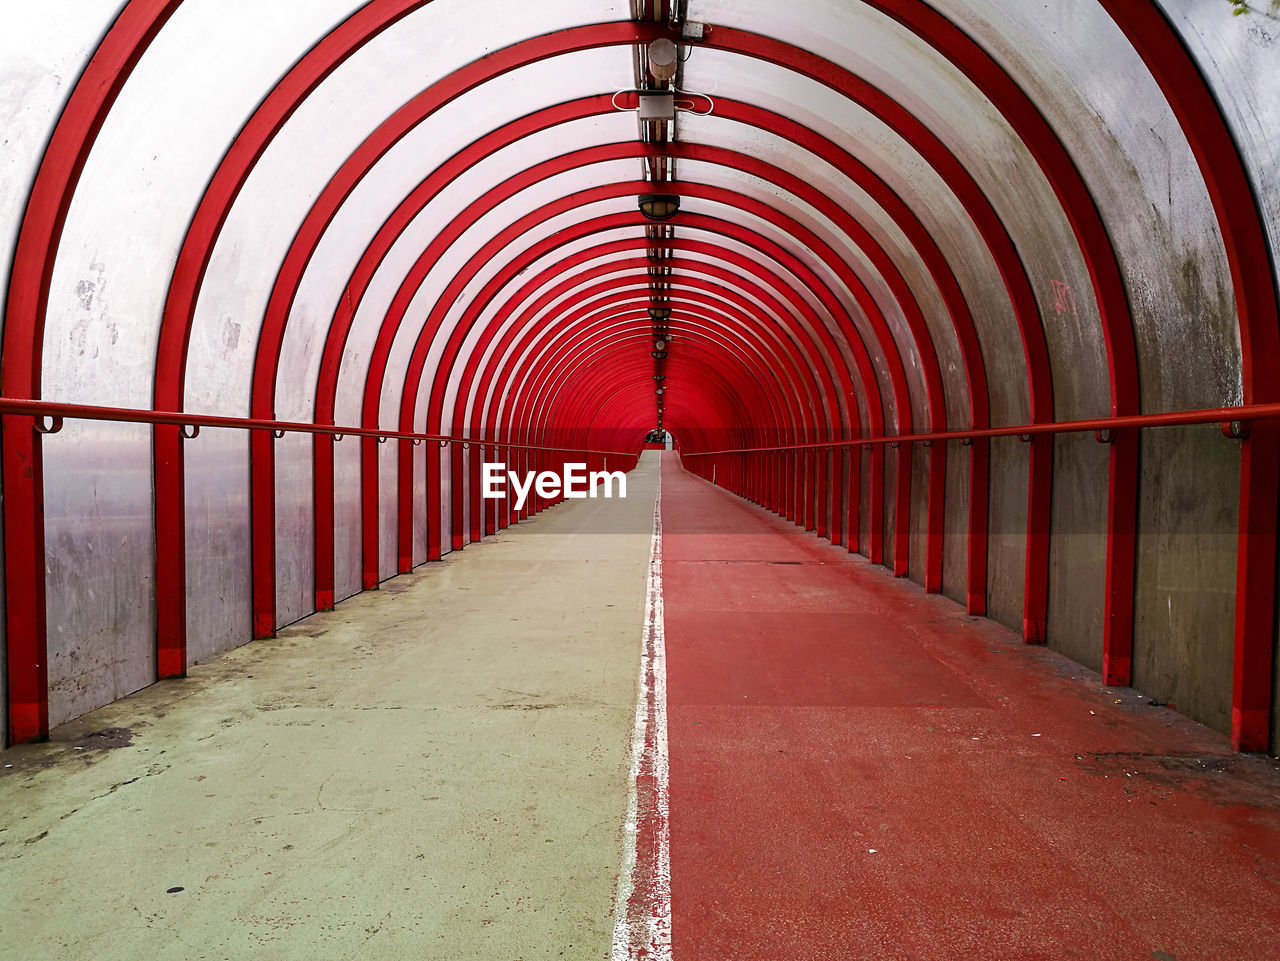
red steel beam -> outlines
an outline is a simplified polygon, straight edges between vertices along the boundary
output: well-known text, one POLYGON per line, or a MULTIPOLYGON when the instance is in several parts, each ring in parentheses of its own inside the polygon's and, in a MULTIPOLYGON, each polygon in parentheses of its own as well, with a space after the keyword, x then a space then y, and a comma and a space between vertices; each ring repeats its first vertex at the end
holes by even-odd
MULTIPOLYGON (((1280 317, 1274 267, 1262 213, 1232 133, 1201 70, 1157 4, 1147 0, 1099 0, 1130 41, 1163 92, 1192 149, 1214 207, 1231 275, 1239 319, 1244 399, 1246 405, 1265 404, 1280 400, 1280 378, 1275 377, 1275 363, 1280 354, 1280 317)), ((1276 633, 1277 491, 1280 487, 1280 424, 1259 423, 1242 443, 1235 607, 1231 738, 1235 750, 1266 751, 1270 746, 1274 649, 1276 633)), ((1130 676, 1132 648, 1116 645, 1103 668, 1121 684, 1130 676)))
MULTIPOLYGON (((531 369, 531 380, 538 378, 538 368, 552 371, 574 357, 581 359, 587 350, 600 350, 600 336, 617 336, 621 330, 638 336, 647 343, 652 337, 651 320, 641 311, 632 310, 628 319, 626 309, 601 315, 598 305, 590 305, 587 316, 590 323, 563 330, 563 337, 573 342, 557 350, 543 350, 531 369)), ((737 355, 750 348, 758 378, 772 386, 773 378, 768 376, 775 370, 764 354, 768 349, 748 341, 739 341, 720 331, 703 331, 704 335, 710 337, 726 352, 737 355)), ((793 381, 792 393, 782 391, 779 396, 786 399, 774 403, 790 401, 794 403, 804 396, 799 384, 793 381)), ((653 403, 652 382, 645 378, 641 385, 643 398, 653 403)), ((561 326, 568 328, 572 321, 572 315, 562 319, 561 326)), ((582 437, 574 438, 580 444, 591 434, 588 430, 582 437)), ((472 479, 473 488, 478 484, 478 472, 472 479)), ((618 386, 615 381, 614 390, 616 395, 618 386)), ((473 472, 479 471, 473 463, 473 472)), ((555 394, 554 387, 549 393, 555 394)))
MULTIPOLYGON (((1072 228, 1091 277, 1106 346, 1112 415, 1133 414, 1140 410, 1137 352, 1130 310, 1119 263, 1093 197, 1061 140, 1029 97, 991 55, 963 31, 921 0, 867 0, 868 4, 896 20, 941 53, 969 79, 1003 115, 1037 161, 1053 189, 1072 228)), ((1138 437, 1121 431, 1110 444, 1105 589, 1104 648, 1132 648, 1138 489, 1138 437)), ((1024 626, 1024 635, 1031 641, 1044 642, 1046 625, 1043 619, 1024 626)), ((1029 530, 1029 538, 1043 539, 1046 554, 1049 530, 1029 530)), ((1042 609, 1047 611, 1047 592, 1042 609)), ((1027 588, 1040 590, 1040 583, 1027 588)))
MULTIPOLYGON (((498 287, 518 274, 520 270, 538 258, 526 252, 520 260, 508 265, 469 306, 467 314, 474 317, 495 294, 498 287)), ((437 307, 420 337, 410 367, 407 385, 412 385, 421 374, 421 366, 425 359, 426 345, 430 343, 427 333, 440 323, 441 308, 437 307)), ((522 235, 526 227, 523 223, 518 223, 488 245, 493 249, 482 251, 471 263, 485 262, 499 250, 506 249, 512 241, 522 235)), ((614 195, 627 195, 634 192, 634 188, 628 185, 601 187, 585 193, 578 203, 588 202, 586 198, 602 198, 614 195)), ((451 346, 447 346, 443 364, 449 364, 460 343, 459 339, 470 325, 465 321, 457 326, 451 338, 451 346)), ((438 422, 440 415, 438 405, 442 399, 440 388, 441 381, 437 380, 433 395, 432 408, 428 414, 428 424, 438 422)), ((530 227, 559 206, 554 203, 543 211, 530 215, 530 227)), ((677 189, 694 191, 715 195, 715 189, 693 185, 682 185, 677 189)), ((416 394, 412 387, 406 386, 403 394, 406 404, 411 405, 416 394)), ((557 238, 553 246, 567 242, 577 234, 568 233, 557 238)), ((467 275, 465 271, 454 279, 454 287, 461 283, 467 275)), ((412 415, 410 410, 402 411, 402 422, 408 422, 412 415)), ((870 365, 864 349, 860 355, 860 364, 870 365)), ((771 210, 764 213, 767 218, 778 219, 780 215, 771 210)), ((829 306, 835 313, 840 311, 839 305, 829 302, 829 306)), ((448 303, 451 299, 446 292, 440 304, 448 303)), ((810 281, 809 286, 821 289, 821 283, 810 281)), ((859 347, 861 341, 855 341, 854 346, 859 347)), ((798 263, 793 269, 803 269, 798 263)), ((869 367, 864 365, 864 371, 869 372, 869 367)), ((681 220, 688 223, 688 217, 681 220)))
MULTIPOLYGON (((182 406, 189 331, 213 247, 235 199, 257 161, 294 111, 324 78, 383 30, 424 4, 426 0, 373 0, 323 39, 288 72, 253 114, 223 159, 198 208, 179 255, 164 312, 157 355, 156 407, 171 408, 182 406)), ((419 120, 443 104, 491 78, 553 55, 602 46, 643 42, 661 34, 660 28, 624 22, 576 28, 539 37, 499 50, 441 80, 398 110, 332 179, 300 229, 300 238, 322 233, 341 204, 377 160, 419 120)), ((274 520, 259 509, 253 518, 254 622, 256 637, 274 633, 274 520)), ((156 435, 157 461, 173 462, 176 469, 157 476, 157 502, 181 503, 182 488, 180 440, 156 435)), ((274 498, 272 447, 268 438, 255 445, 251 462, 254 474, 250 503, 269 504, 274 498)), ((270 311, 255 368, 255 378, 265 370, 275 371, 279 356, 269 325, 279 322, 280 298, 274 298, 270 311)), ((185 590, 185 557, 171 554, 159 559, 157 570, 165 570, 185 590)), ((284 270, 303 271, 314 247, 294 243, 284 270)), ((170 592, 165 592, 159 617, 174 620, 170 592)))
MULTIPOLYGON (((0 391, 8 398, 39 398, 41 391, 44 323, 55 261, 69 209, 85 163, 110 110, 138 62, 178 6, 181 0, 131 0, 117 16, 71 91, 37 169, 15 245, 6 300, 2 350, 0 354, 0 391)), ((27 416, 3 419, 3 490, 7 666, 8 740, 11 745, 46 739, 49 726, 43 478, 42 448, 36 426, 27 416)), ((181 640, 162 632, 158 652, 159 676, 166 676, 182 658, 181 640)), ((175 532, 181 546, 182 527, 175 532)), ((177 673, 186 672, 182 662, 177 673)))

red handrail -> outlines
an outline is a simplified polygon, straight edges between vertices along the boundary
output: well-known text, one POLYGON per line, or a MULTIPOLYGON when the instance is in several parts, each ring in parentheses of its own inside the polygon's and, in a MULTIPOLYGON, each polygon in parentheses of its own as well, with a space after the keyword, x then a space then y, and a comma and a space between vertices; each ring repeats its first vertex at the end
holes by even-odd
MULTIPOLYGON (((698 452, 682 452, 683 457, 709 456, 744 453, 810 449, 828 449, 861 446, 1016 436, 1024 438, 1039 434, 1075 433, 1088 431, 1101 432, 1129 428, 1181 426, 1218 422, 1226 436, 1238 439, 1244 435, 1244 425, 1251 421, 1280 419, 1280 403, 1272 403, 1149 414, 1119 416, 1095 419, 928 433, 892 435, 780 445, 698 452)), ((1109 443, 1111 439, 1099 436, 1100 442, 1109 443)))
POLYGON ((625 457, 635 455, 635 451, 628 452, 512 443, 488 439, 328 425, 254 418, 71 404, 40 400, 0 397, 0 415, 24 415, 51 418, 55 422, 41 432, 54 433, 60 429, 62 418, 189 427, 204 427, 272 430, 278 432, 325 434, 337 437, 360 436, 429 441, 436 441, 442 444, 473 444, 519 450, 583 453, 625 457))

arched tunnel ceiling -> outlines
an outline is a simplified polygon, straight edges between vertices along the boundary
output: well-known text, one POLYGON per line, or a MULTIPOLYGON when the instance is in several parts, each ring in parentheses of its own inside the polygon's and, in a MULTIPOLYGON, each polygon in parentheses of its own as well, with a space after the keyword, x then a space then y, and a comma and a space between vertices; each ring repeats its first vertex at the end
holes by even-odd
MULTIPOLYGON (((105 36, 94 37, 83 5, 10 32, 63 57, 70 75, 101 40, 80 86, 28 102, 19 130, 38 178, 25 219, 6 314, 6 393, 106 405, 374 424, 410 417, 404 428, 484 421, 475 399, 519 391, 536 356, 514 356, 501 385, 481 383, 458 405, 459 371, 499 315, 513 323, 531 275, 550 285, 590 266, 579 254, 613 240, 646 236, 633 198, 655 179, 683 198, 672 236, 744 257, 808 303, 812 317, 773 314, 749 299, 747 313, 812 344, 845 377, 807 428, 855 429, 881 417, 892 431, 935 429, 1230 404, 1253 392, 1239 354, 1234 301, 1271 277, 1232 277, 1220 222, 1241 212, 1214 207, 1213 169, 1193 90, 1161 90, 1162 73, 1199 66, 1172 26, 1194 24, 1188 5, 1104 1, 1049 12, 1001 2, 759 3, 470 5, 451 2, 309 3, 302 9, 188 2, 95 5, 105 36), (679 42, 678 107, 673 123, 637 122, 635 88, 660 86, 643 66, 646 44, 662 35, 679 42), (85 284, 118 320, 85 328, 85 284), (67 106, 43 158, 37 131, 67 106), (437 398, 421 384, 420 369, 444 388, 437 398)), ((712 411, 711 381, 677 364, 669 393, 712 411)), ((1267 148, 1228 109, 1215 123, 1253 154, 1267 148)), ((653 398, 638 395, 623 420, 633 433, 653 426, 653 398)), ((646 279, 633 251, 600 252, 600 262, 632 260, 619 276, 646 279)), ((553 325, 577 296, 567 291, 550 310, 520 322, 553 325)), ((649 335, 639 328, 609 349, 644 352, 649 335)), ((674 333, 679 344, 682 269, 673 270, 674 333)), ((695 418, 684 431, 756 427, 695 418)), ((26 200, 7 178, 9 216, 26 200)), ((1275 184, 1245 184, 1269 199, 1275 184)), ((1178 86, 1209 88, 1197 73, 1178 86)))
MULTIPOLYGON (((1280 238, 1280 107, 1258 89, 1280 32, 1272 18, 1230 18, 1227 5, 1181 0, 1089 0, 1048 6, 1001 0, 723 0, 505 3, 452 0, 328 0, 267 4, 246 0, 88 0, 5 11, 0 42, 11 88, 0 192, 0 275, 7 276, 0 383, 6 398, 280 420, 606 451, 634 451, 655 425, 671 430, 685 454, 802 442, 1027 424, 1280 401, 1274 257, 1280 238), (668 88, 647 69, 650 43, 677 43, 673 120, 639 120, 640 96, 668 88), (638 195, 676 195, 680 212, 660 225, 640 215, 638 195), (651 320, 653 305, 671 306, 669 322, 651 320)), ((460 465, 429 444, 416 468, 395 445, 317 443, 313 502, 287 491, 313 487, 309 440, 255 433, 251 453, 216 432, 187 447, 175 427, 76 422, 42 456, 65 478, 97 466, 154 471, 157 582, 182 569, 184 510, 206 497, 210 466, 229 460, 252 471, 254 550, 267 559, 288 517, 332 501, 364 512, 362 577, 451 544, 414 529, 414 512, 462 518, 460 465)), ((38 438, 6 444, 6 544, 31 550, 44 535, 29 530, 39 486, 12 480, 39 453, 38 438)), ((1137 435, 1120 435, 1105 456, 1120 500, 1137 498, 1137 435)), ((1034 478, 1049 469, 1051 440, 1031 443, 1027 530, 1042 527, 1050 506, 1034 478)), ((930 449, 929 511, 945 484, 944 452, 930 449)), ((277 586, 258 560, 254 587, 274 620, 277 586)), ((182 609, 160 605, 158 631, 181 631, 182 609)), ((43 586, 10 574, 9 596, 43 586)), ((119 495, 148 513, 151 491, 119 495)), ((898 469, 899 512, 912 468, 898 469)))

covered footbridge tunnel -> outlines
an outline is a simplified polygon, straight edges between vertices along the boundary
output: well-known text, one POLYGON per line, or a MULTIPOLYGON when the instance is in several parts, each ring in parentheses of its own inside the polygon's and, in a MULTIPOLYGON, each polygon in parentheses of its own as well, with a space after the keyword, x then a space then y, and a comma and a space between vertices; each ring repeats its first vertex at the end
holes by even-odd
MULTIPOLYGON (((159 682, 192 681, 194 668, 455 554, 574 510, 626 512, 617 502, 566 503, 562 489, 533 487, 523 500, 497 479, 566 469, 628 474, 649 557, 649 599, 629 628, 649 723, 667 732, 651 648, 664 614, 652 591, 664 509, 651 510, 660 446, 669 499, 738 495, 695 510, 667 502, 685 563, 735 563, 755 524, 792 522, 828 560, 965 631, 1009 632, 1070 659, 1101 688, 1169 707, 1171 722, 1239 752, 1274 753, 1277 745, 1277 508, 1280 501, 1280 98, 1280 16, 1265 0, 806 0, 783 4, 752 0, 368 0, 86 0, 7 7, 0 15, 0 231, 4 740, 14 758, 58 729, 159 682)), ((853 594, 825 588, 807 626, 779 628, 771 644, 892 688, 892 659, 860 648, 853 594), (811 632, 831 634, 833 647, 803 647, 811 632)), ((688 630, 721 646, 684 664, 695 675, 750 644, 726 620, 688 630)), ((729 583, 708 566, 705 591, 806 594, 786 579, 729 583)), ((647 766, 638 764, 629 819, 645 844, 647 766)), ((659 865, 617 901, 630 930, 659 865)), ((473 563, 470 590, 498 595, 500 574, 473 563)), ((1034 652, 1029 677, 1074 669, 1034 652)), ((635 518, 599 528, 625 542, 635 518)))

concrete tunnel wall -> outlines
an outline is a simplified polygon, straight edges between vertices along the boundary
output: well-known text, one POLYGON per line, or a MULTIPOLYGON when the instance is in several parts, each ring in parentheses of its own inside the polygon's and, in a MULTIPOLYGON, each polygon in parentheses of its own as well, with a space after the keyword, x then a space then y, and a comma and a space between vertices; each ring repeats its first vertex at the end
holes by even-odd
MULTIPOLYGON (((656 422, 673 431, 688 466, 1028 636, 1260 750, 1276 742, 1274 592, 1277 442, 1264 421, 1244 441, 1225 438, 1217 423, 1115 432, 1111 445, 1086 432, 809 454, 712 453, 816 441, 1174 412, 1277 401, 1276 275, 1280 225, 1280 109, 1268 86, 1280 67, 1280 22, 1263 10, 1233 18, 1228 2, 1088 0, 1047 8, 1002 0, 777 4, 754 2, 540 4, 324 0, 294 4, 94 0, 1 17, 0 274, 6 308, 0 380, 4 398, 415 432, 601 452, 622 464, 656 422), (674 122, 641 123, 614 92, 650 84, 642 51, 660 34, 683 43, 678 89, 691 92, 674 122), (638 216, 634 195, 658 188, 681 196, 680 214, 661 227, 638 216), (672 304, 670 360, 651 360, 649 304, 672 304), (1243 570, 1241 530, 1268 544, 1243 570), (666 375, 665 410, 655 408, 653 375, 666 375), (987 483, 972 473, 989 448, 987 483)), ((67 417, 58 433, 32 434, 34 408, 5 412, 5 742, 25 739, 474 540, 476 448, 211 427, 184 441, 172 426, 67 417)))

